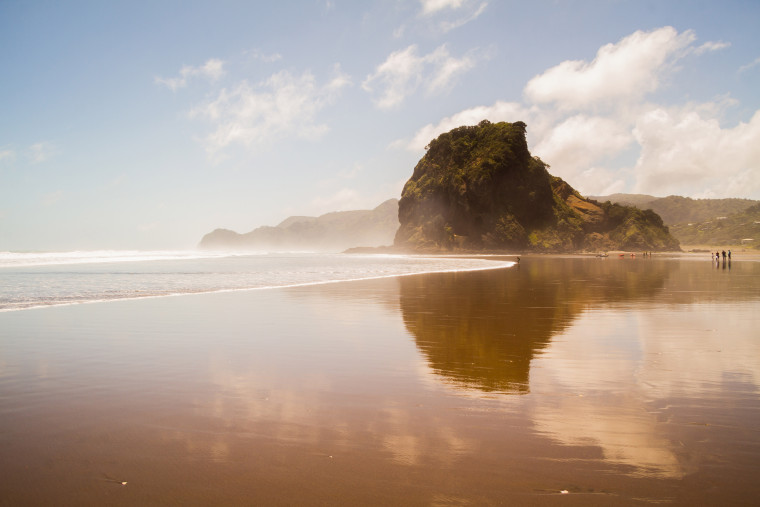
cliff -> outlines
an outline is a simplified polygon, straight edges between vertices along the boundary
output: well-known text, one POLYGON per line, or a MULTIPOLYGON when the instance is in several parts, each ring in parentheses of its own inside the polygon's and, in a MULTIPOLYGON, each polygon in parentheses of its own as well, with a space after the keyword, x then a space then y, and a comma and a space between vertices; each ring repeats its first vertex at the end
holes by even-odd
POLYGON ((563 252, 613 250, 679 250, 679 245, 655 212, 606 202, 602 203, 584 198, 567 183, 547 171, 548 165, 529 153, 526 138, 526 126, 522 121, 493 123, 485 120, 476 126, 459 127, 432 140, 404 188, 399 205, 399 228, 394 241, 396 248, 424 252, 457 251, 510 251, 563 252))
POLYGON ((398 227, 398 200, 389 199, 372 210, 358 210, 327 213, 318 217, 298 216, 289 217, 276 226, 263 226, 244 234, 240 234, 226 229, 217 229, 202 238, 199 247, 207 249, 262 251, 304 251, 339 252, 352 247, 372 247, 390 244, 398 227))

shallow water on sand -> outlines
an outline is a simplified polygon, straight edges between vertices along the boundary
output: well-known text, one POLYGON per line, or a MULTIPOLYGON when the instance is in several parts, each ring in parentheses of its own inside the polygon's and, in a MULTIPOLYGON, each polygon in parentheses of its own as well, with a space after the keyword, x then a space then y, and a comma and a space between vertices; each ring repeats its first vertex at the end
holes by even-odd
POLYGON ((760 262, 735 261, 729 270, 699 259, 612 259, 528 257, 517 267, 489 271, 434 274, 282 289, 128 301, 0 313, 0 503, 11 504, 528 504, 613 505, 646 503, 707 504, 752 504, 757 498, 760 467, 760 262))
POLYGON ((486 269, 511 266, 515 259, 497 261, 492 258, 469 258, 450 256, 358 255, 340 254, 290 253, 262 254, 198 251, 96 251, 92 252, 0 253, 0 312, 51 306, 104 302, 118 300, 231 291, 277 288, 361 280, 425 273, 486 269))

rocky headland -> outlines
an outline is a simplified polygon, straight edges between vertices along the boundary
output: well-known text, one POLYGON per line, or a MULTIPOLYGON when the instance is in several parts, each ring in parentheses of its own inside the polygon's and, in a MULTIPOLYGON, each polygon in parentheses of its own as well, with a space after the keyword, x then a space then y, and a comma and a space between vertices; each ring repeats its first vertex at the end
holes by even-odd
POLYGON ((525 122, 493 123, 486 120, 475 126, 463 126, 442 134, 428 145, 427 150, 404 187, 399 204, 399 228, 395 236, 394 248, 416 252, 491 252, 526 251, 551 253, 622 250, 635 251, 665 251, 680 250, 679 243, 669 232, 659 215, 653 211, 585 198, 563 180, 550 174, 546 163, 531 155, 527 147, 525 122))

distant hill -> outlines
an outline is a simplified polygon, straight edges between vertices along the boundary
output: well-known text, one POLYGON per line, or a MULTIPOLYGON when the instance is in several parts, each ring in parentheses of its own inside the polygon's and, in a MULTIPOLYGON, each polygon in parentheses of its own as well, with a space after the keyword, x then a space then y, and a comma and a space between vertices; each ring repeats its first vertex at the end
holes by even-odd
POLYGON ((389 199, 372 210, 358 210, 327 213, 318 217, 300 216, 289 217, 276 226, 263 226, 244 234, 225 229, 217 229, 202 238, 199 247, 205 249, 225 249, 259 251, 305 251, 340 252, 353 247, 372 247, 390 245, 398 228, 398 199, 389 199))
POLYGON ((655 212, 606 202, 600 203, 584 198, 562 179, 549 174, 546 163, 531 155, 527 147, 525 122, 493 123, 485 120, 476 126, 464 126, 452 130, 431 141, 404 188, 399 205, 399 227, 393 246, 404 250, 437 252, 446 251, 514 251, 561 252, 612 250, 679 250, 679 244, 655 212))
POLYGON ((588 198, 601 202, 612 201, 610 202, 628 206, 634 206, 641 209, 647 209, 651 208, 651 203, 662 198, 644 194, 629 194, 617 193, 606 196, 588 196, 588 198))
POLYGON ((670 225, 702 222, 742 212, 751 206, 760 203, 754 200, 733 198, 719 199, 695 199, 678 196, 670 196, 662 198, 643 194, 614 194, 606 196, 590 196, 590 198, 600 202, 610 201, 618 204, 637 207, 641 209, 651 209, 661 216, 665 224, 670 225))
POLYGON ((738 245, 742 244, 746 247, 760 248, 760 202, 740 212, 702 222, 695 222, 684 224, 679 224, 671 227, 671 231, 683 244, 700 245, 738 245))

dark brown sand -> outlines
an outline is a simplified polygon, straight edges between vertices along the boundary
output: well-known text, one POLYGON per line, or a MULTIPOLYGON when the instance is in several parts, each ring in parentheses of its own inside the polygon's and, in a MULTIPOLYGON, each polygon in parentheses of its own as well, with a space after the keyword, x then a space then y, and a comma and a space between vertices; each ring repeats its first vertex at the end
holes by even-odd
POLYGON ((494 271, 431 275, 285 289, 128 301, 0 313, 0 504, 7 505, 625 505, 629 504, 756 505, 760 484, 760 262, 735 260, 724 268, 705 259, 524 257, 519 267, 494 271))

